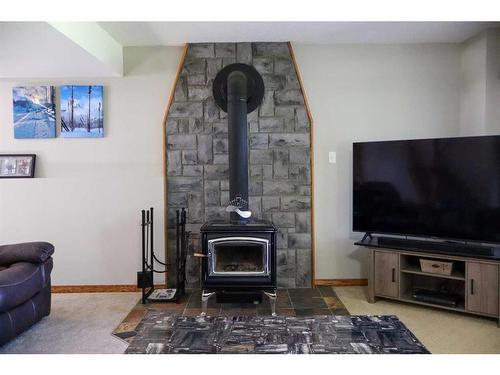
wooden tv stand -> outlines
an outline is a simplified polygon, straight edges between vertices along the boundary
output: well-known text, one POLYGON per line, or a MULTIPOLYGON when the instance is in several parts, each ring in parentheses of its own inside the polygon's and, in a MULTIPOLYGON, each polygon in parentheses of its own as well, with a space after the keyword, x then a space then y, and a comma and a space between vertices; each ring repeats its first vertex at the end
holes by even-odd
POLYGON ((374 237, 357 243, 355 245, 367 247, 369 251, 370 269, 368 288, 369 302, 374 303, 379 298, 384 298, 471 314, 497 318, 500 328, 500 255, 496 249, 491 256, 457 255, 430 252, 423 250, 381 247, 378 243, 378 239, 374 237), (439 290, 443 288, 461 299, 455 308, 437 304, 418 301, 412 298, 414 289, 439 290), (453 261, 453 269, 451 275, 445 275, 423 272, 420 267, 420 258, 442 261, 453 261))

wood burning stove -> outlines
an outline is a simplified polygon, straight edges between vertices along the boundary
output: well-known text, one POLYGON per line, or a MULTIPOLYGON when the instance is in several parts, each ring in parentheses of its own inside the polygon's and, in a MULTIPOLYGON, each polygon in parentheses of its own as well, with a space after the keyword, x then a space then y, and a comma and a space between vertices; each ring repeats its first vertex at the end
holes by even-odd
POLYGON ((262 291, 271 299, 272 312, 275 313, 274 305, 276 285, 276 237, 277 229, 271 223, 256 221, 252 221, 244 224, 213 222, 207 223, 201 227, 203 249, 202 274, 203 295, 202 293, 203 312, 206 312, 206 305, 213 294, 217 294, 218 301, 260 301, 262 291))
POLYGON ((202 257, 202 316, 207 312, 208 299, 215 294, 219 301, 260 301, 264 292, 270 299, 272 312, 275 316, 276 286, 276 227, 271 223, 257 220, 243 215, 243 211, 249 211, 248 200, 248 141, 247 114, 256 109, 261 103, 264 93, 263 79, 254 67, 244 64, 231 64, 222 69, 217 75, 213 84, 214 99, 218 106, 228 113, 229 184, 230 195, 227 209, 231 212, 226 222, 208 222, 201 227, 203 253, 194 255, 202 257))

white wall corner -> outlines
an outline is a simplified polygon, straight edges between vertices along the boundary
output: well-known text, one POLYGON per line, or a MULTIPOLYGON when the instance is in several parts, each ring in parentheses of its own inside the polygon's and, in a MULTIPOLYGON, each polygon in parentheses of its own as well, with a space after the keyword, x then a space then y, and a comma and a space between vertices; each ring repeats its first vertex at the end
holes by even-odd
POLYGON ((98 59, 102 63, 110 67, 116 76, 123 76, 123 46, 118 43, 115 39, 95 22, 48 22, 48 24, 98 59))
POLYGON ((460 116, 460 134, 466 135, 482 133, 485 127, 486 107, 486 68, 487 62, 486 57, 487 53, 486 40, 486 33, 482 32, 464 42, 461 54, 461 63, 460 116))
POLYGON ((487 134, 498 134, 500 131, 500 53, 500 27, 486 30, 486 101, 485 105, 486 109, 485 130, 487 134))
POLYGON ((484 31, 463 43, 461 59, 461 71, 462 75, 461 88, 460 129, 462 135, 497 134, 500 129, 500 91, 500 28, 492 28, 484 31))

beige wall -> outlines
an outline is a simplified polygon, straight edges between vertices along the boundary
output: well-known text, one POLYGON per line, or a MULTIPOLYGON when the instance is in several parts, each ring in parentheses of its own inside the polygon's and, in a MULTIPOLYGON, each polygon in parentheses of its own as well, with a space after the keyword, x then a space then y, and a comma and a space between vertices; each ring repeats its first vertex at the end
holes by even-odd
POLYGON ((351 231, 352 193, 352 143, 359 141, 455 136, 459 134, 460 98, 460 46, 443 44, 427 45, 294 45, 294 49, 314 120, 315 199, 316 253, 316 278, 326 279, 367 277, 365 251, 352 243, 362 235, 351 231), (337 164, 328 164, 328 151, 337 152, 337 164))
POLYGON ((53 284, 135 284, 135 273, 140 267, 140 252, 139 211, 150 206, 156 207, 156 250, 163 257, 163 227, 162 120, 181 54, 181 48, 175 47, 155 48, 125 48, 125 60, 126 78, 104 78, 0 80, 0 153, 37 153, 36 179, 24 179, 0 180, 0 244, 41 240, 52 242, 56 247, 53 284), (105 86, 104 118, 105 137, 101 139, 63 139, 13 140, 11 87, 26 84, 50 84, 56 85, 71 84, 101 84, 105 86))
MULTIPOLYGON (((126 48, 125 53, 125 77, 104 79, 0 80, 0 152, 36 153, 38 157, 37 178, 33 180, 0 180, 0 243, 36 240, 52 241, 56 246, 54 284, 133 284, 140 260, 139 210, 150 205, 157 208, 156 249, 162 255, 163 242, 161 213, 163 203, 161 121, 182 49, 165 47, 161 48, 126 48), (13 140, 11 87, 20 84, 89 84, 105 84, 105 139, 13 140)), ((366 276, 365 251, 352 245, 362 235, 351 232, 351 216, 352 142, 373 140, 418 138, 477 134, 498 132, 500 122, 492 121, 488 129, 475 128, 463 120, 463 46, 447 44, 426 45, 293 45, 314 118, 316 258, 316 278, 354 278, 366 276), (337 151, 337 164, 328 164, 328 151, 337 151)))

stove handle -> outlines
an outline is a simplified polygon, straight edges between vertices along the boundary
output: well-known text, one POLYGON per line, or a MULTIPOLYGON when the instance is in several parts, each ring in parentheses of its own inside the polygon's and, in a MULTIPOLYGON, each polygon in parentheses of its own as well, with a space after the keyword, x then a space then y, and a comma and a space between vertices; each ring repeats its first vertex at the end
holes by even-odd
POLYGON ((193 252, 193 256, 195 257, 202 258, 206 258, 209 256, 202 253, 197 252, 193 252))

